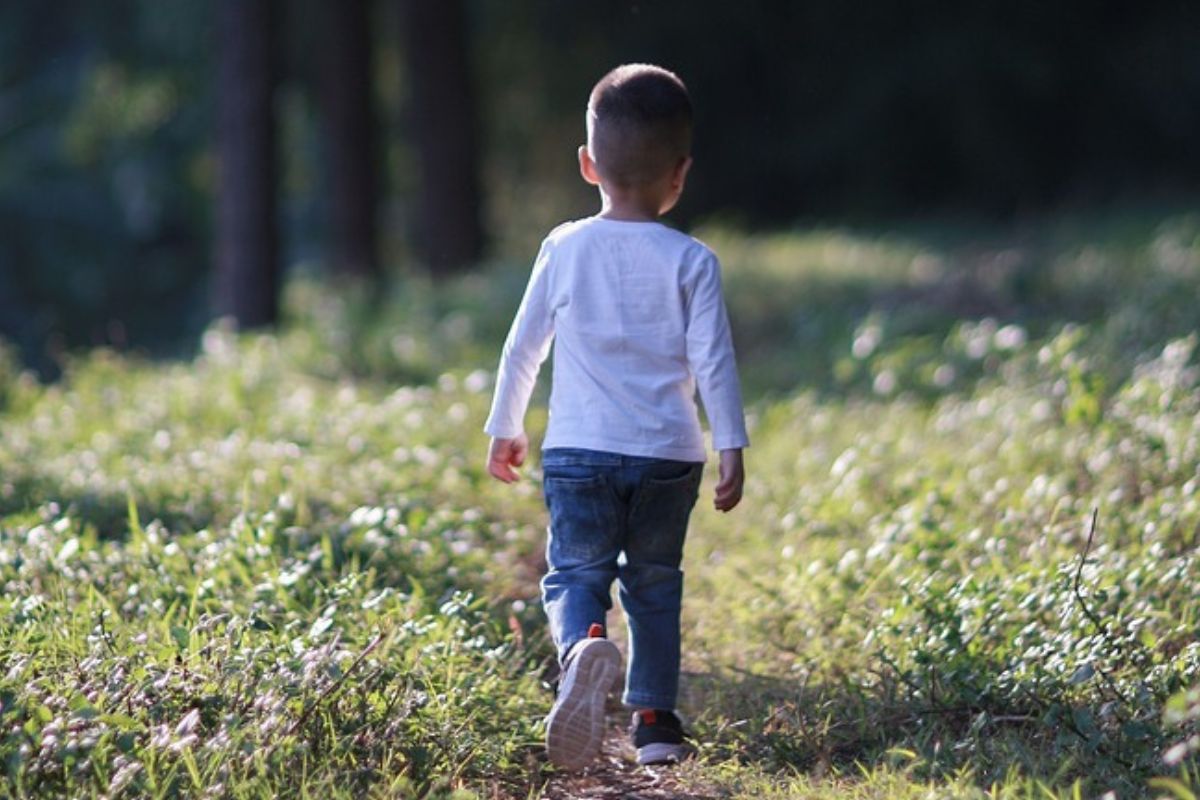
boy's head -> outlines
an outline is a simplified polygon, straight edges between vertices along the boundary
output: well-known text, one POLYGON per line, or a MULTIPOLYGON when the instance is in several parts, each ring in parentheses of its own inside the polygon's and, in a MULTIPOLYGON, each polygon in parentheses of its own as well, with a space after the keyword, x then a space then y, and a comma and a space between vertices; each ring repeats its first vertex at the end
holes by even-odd
POLYGON ((589 98, 587 118, 588 149, 600 178, 615 187, 629 190, 661 179, 689 157, 691 144, 692 108, 686 87, 674 73, 660 67, 644 64, 627 64, 612 70, 597 83, 589 98))

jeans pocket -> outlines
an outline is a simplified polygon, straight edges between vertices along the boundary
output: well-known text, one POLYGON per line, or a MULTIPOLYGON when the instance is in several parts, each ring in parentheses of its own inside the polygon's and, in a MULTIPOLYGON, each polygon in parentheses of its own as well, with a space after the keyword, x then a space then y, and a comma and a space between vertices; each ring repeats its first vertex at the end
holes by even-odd
POLYGON ((690 514, 696 502, 703 471, 703 464, 688 464, 681 474, 649 474, 641 481, 631 508, 628 539, 626 550, 630 560, 644 559, 666 564, 677 564, 681 558, 690 514))
POLYGON ((611 488, 605 477, 585 468, 558 468, 553 475, 544 475, 544 494, 550 518, 550 530, 547 557, 550 567, 559 568, 586 563, 610 557, 614 560, 619 550, 619 521, 611 488), (578 471, 592 474, 565 474, 578 471))

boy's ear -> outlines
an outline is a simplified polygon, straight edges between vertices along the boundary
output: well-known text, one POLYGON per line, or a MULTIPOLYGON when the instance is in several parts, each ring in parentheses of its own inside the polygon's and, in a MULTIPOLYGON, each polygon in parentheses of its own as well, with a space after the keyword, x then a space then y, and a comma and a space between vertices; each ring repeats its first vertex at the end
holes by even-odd
POLYGON ((592 185, 600 185, 600 177, 594 161, 591 156, 586 144, 580 146, 578 150, 578 155, 581 177, 588 183, 592 185))
POLYGON ((693 157, 687 156, 678 162, 672 174, 671 184, 673 188, 678 189, 682 187, 693 163, 693 157))

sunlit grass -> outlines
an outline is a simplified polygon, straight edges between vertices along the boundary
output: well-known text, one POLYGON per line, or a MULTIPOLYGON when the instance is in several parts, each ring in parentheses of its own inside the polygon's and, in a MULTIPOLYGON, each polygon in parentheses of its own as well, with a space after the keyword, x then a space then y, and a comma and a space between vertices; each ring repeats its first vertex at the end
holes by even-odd
MULTIPOLYGON (((828 231, 753 237, 712 230, 703 236, 720 251, 750 399, 749 481, 742 507, 720 516, 703 496, 687 543, 683 707, 699 740, 699 758, 674 774, 683 797, 1038 798, 1177 796, 1196 791, 1196 741, 1200 606, 1194 587, 1200 519, 1200 382, 1195 301, 1200 284, 1200 224, 1183 215, 1113 235, 1108 230, 994 234, 986 241, 828 231)), ((553 776, 539 748, 550 652, 536 599, 544 521, 535 463, 515 488, 488 481, 481 465, 492 368, 528 267, 499 266, 450 286, 401 286, 382 302, 299 280, 288 289, 289 324, 278 336, 236 336, 215 325, 190 363, 154 363, 101 351, 77 357, 53 386, 34 382, 7 356, 0 365, 0 795, 135 797, 537 797, 553 776)))

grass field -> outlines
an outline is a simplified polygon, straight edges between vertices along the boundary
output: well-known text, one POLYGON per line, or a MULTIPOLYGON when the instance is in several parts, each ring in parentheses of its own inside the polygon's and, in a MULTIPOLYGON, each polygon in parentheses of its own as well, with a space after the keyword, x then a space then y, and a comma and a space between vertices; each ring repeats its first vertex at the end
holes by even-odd
MULTIPOLYGON (((1200 594, 1196 589, 1200 527, 1200 215, 1121 213, 997 230, 947 226, 880 231, 812 230, 755 237, 716 229, 700 232, 723 257, 753 437, 744 504, 726 517, 709 508, 710 474, 687 544, 683 708, 699 743, 699 758, 673 771, 637 770, 613 740, 593 775, 564 776, 548 766, 539 747, 553 661, 537 601, 544 519, 535 464, 516 488, 489 481, 482 468, 492 368, 528 267, 505 264, 439 289, 409 282, 384 304, 299 280, 288 289, 289 323, 274 337, 209 329, 194 360, 166 363, 95 351, 70 361, 61 382, 44 386, 0 358, 0 795, 19 797, 429 797, 972 798, 1193 797, 1200 792, 1200 594)), ((545 422, 541 405, 530 416, 535 433, 545 422)))

